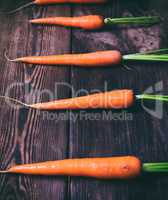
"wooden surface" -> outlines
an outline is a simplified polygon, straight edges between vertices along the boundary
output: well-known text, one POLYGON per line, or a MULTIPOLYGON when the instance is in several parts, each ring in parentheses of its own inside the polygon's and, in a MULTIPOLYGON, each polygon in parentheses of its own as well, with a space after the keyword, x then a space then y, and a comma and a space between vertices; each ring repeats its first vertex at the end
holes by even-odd
MULTIPOLYGON (((10 57, 14 57, 26 55, 44 55, 75 52, 87 52, 106 49, 119 49, 123 54, 167 47, 168 43, 167 35, 168 35, 167 23, 146 28, 119 27, 90 32, 76 29, 71 30, 66 28, 33 26, 27 23, 28 19, 49 16, 73 16, 88 14, 100 14, 106 17, 117 17, 129 15, 139 16, 152 14, 156 14, 166 18, 168 4, 166 0, 138 0, 113 0, 108 5, 94 6, 78 6, 63 5, 40 7, 35 6, 21 11, 14 15, 8 16, 0 15, 0 95, 5 95, 10 86, 10 96, 28 103, 49 100, 49 93, 52 98, 59 98, 71 97, 76 92, 80 95, 97 90, 104 91, 107 84, 108 90, 120 88, 132 88, 138 94, 159 82, 162 83, 162 92, 168 94, 168 71, 167 64, 155 63, 128 63, 130 70, 121 66, 103 69, 95 69, 64 67, 28 66, 6 62, 4 55, 4 49, 6 48, 10 57), (43 92, 39 98, 39 90, 43 92), (72 86, 72 91, 68 85, 72 86)), ((77 120, 55 120, 59 113, 66 114, 66 112, 40 112, 29 109, 15 109, 1 100, 0 113, 0 169, 5 169, 15 164, 70 158, 108 156, 129 154, 138 156, 145 162, 168 161, 168 121, 167 108, 165 104, 162 120, 150 115, 140 104, 126 111, 133 118, 126 120, 103 119, 103 110, 77 112, 70 112, 69 116, 73 114, 77 116, 77 120), (93 120, 85 119, 89 116, 99 114, 99 119, 94 118, 93 120)), ((88 178, 46 177, 34 177, 14 175, 2 175, 0 179, 0 200, 10 199, 15 200, 27 199, 32 200, 61 200, 65 199, 78 200, 98 200, 102 199, 127 200, 135 199, 140 200, 160 200, 168 198, 168 175, 144 175, 140 178, 128 181, 105 181, 88 178)), ((26 2, 25 1, 1 0, 0 4, 1 10, 12 9, 26 2)), ((120 114, 124 111, 110 111, 114 114, 120 114)), ((147 109, 152 105, 145 104, 147 109)))

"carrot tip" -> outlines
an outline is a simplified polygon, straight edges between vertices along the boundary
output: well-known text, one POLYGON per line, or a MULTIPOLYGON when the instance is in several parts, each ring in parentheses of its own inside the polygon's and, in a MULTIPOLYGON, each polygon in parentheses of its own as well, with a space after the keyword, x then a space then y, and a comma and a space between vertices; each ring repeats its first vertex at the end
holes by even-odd
POLYGON ((0 174, 4 174, 9 173, 8 171, 0 171, 0 174))
POLYGON ((6 49, 4 55, 7 61, 12 62, 20 62, 20 60, 18 59, 10 59, 7 54, 7 53, 6 49))
POLYGON ((21 105, 27 108, 32 107, 28 105, 29 104, 23 103, 23 102, 7 96, 1 96, 0 94, 0 99, 8 100, 21 105))
POLYGON ((6 12, 3 13, 5 14, 13 14, 19 11, 32 5, 35 5, 36 3, 36 1, 32 1, 34 2, 30 2, 24 5, 19 7, 14 10, 6 12))
POLYGON ((29 20, 29 23, 36 23, 34 19, 30 19, 32 20, 29 20))

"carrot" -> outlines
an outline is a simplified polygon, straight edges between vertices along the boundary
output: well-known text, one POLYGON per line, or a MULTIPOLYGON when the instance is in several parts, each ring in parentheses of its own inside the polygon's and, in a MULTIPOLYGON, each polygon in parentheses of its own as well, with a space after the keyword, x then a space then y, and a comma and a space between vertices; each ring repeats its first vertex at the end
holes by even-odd
POLYGON ((76 27, 88 30, 100 29, 101 28, 104 26, 104 20, 102 16, 96 15, 88 15, 88 16, 70 17, 57 17, 43 18, 30 20, 30 23, 35 24, 41 24, 58 25, 72 27, 76 27))
POLYGON ((30 20, 29 22, 33 24, 52 25, 58 25, 72 27, 76 27, 88 30, 93 30, 102 28, 105 24, 108 25, 125 24, 144 25, 148 25, 155 24, 160 22, 160 18, 158 16, 144 17, 136 17, 118 18, 105 18, 105 20, 102 16, 98 15, 87 15, 89 16, 70 17, 56 17, 42 18, 30 20))
POLYGON ((70 110, 77 109, 85 109, 106 108, 111 108, 118 109, 127 108, 132 105, 136 100, 138 101, 142 100, 149 101, 153 101, 168 102, 168 97, 167 95, 163 95, 145 94, 134 95, 132 90, 124 89, 126 90, 115 90, 110 92, 100 93, 95 94, 86 96, 73 98, 69 99, 58 100, 44 103, 29 104, 23 103, 23 102, 7 96, 0 96, 0 99, 4 99, 8 100, 8 104, 10 100, 11 101, 19 105, 21 105, 25 107, 38 109, 45 110, 55 110, 66 109, 70 110))
POLYGON ((78 97, 67 99, 58 100, 42 103, 30 104, 26 104, 18 100, 5 96, 0 96, 0 98, 1 98, 15 102, 26 107, 42 110, 61 110, 65 109, 70 110, 89 109, 94 109, 98 108, 107 109, 118 109, 127 108, 134 104, 135 97, 133 91, 128 89, 125 89, 121 90, 115 90, 108 92, 92 94, 92 95, 78 97))
POLYGON ((123 179, 132 178, 140 175, 141 171, 141 162, 138 158, 131 156, 126 156, 124 157, 119 157, 99 158, 95 158, 73 159, 69 159, 57 161, 52 161, 39 163, 20 165, 12 167, 8 170, 3 172, 6 173, 16 173, 20 174, 39 175, 56 175, 77 176, 82 176, 98 178, 105 179, 123 179))
POLYGON ((112 109, 110 108, 117 109, 127 108, 130 107, 134 102, 134 95, 132 90, 114 90, 110 92, 109 92, 93 94, 91 95, 79 97, 68 99, 59 100, 43 103, 39 103, 30 105, 28 106, 36 109, 47 110, 54 110, 67 109, 71 110, 80 109, 94 109, 99 108, 112 109))
POLYGON ((156 163, 142 163, 140 159, 134 156, 121 156, 119 157, 92 158, 70 159, 61 160, 57 161, 50 161, 38 163, 18 165, 12 167, 4 171, 0 171, 1 174, 7 174, 5 173, 14 174, 40 175, 51 176, 51 175, 58 176, 80 176, 96 178, 103 179, 127 179, 136 177, 141 175, 141 172, 154 173, 168 172, 168 162, 156 163))
POLYGON ((127 55, 122 56, 120 52, 118 51, 113 50, 105 51, 101 51, 89 53, 79 54, 67 54, 63 55, 43 56, 33 56, 17 58, 12 60, 8 58, 6 54, 5 55, 7 60, 11 62, 21 62, 30 64, 47 65, 71 65, 83 67, 100 67, 104 66, 104 67, 113 65, 127 62, 131 60, 136 61, 151 61, 168 62, 168 52, 167 54, 168 49, 162 49, 158 50, 144 53, 139 53, 127 55))
POLYGON ((104 3, 108 1, 106 0, 35 0, 34 3, 38 5, 54 4, 61 3, 74 3, 83 4, 98 3, 104 3))
POLYGON ((80 54, 67 54, 63 55, 43 56, 34 56, 18 58, 13 60, 10 60, 7 58, 9 61, 16 62, 21 62, 30 64, 49 65, 71 65, 84 67, 95 67, 106 66, 110 66, 114 64, 118 64, 120 63, 122 58, 120 52, 118 51, 113 51, 109 50, 111 51, 102 51, 90 53, 80 54))

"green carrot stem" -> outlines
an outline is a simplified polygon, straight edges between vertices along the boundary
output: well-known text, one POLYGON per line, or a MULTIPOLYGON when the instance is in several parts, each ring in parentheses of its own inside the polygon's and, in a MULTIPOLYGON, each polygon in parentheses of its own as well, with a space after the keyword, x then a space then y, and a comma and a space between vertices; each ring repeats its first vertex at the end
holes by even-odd
POLYGON ((105 18, 104 23, 108 25, 112 25, 127 24, 142 25, 147 25, 156 24, 160 22, 161 20, 159 16, 145 16, 147 17, 143 16, 145 17, 134 17, 118 18, 105 18))
POLYGON ((142 171, 147 172, 168 172, 168 162, 163 163, 165 162, 161 163, 144 163, 142 166, 142 171))
POLYGON ((168 102, 168 96, 166 95, 153 95, 147 94, 143 94, 141 95, 136 95, 136 98, 140 100, 140 99, 143 100, 153 100, 157 101, 168 102))
POLYGON ((144 53, 140 53, 125 55, 123 56, 123 60, 126 61, 130 60, 139 61, 137 60, 146 61, 158 61, 167 62, 168 60, 168 49, 158 49, 160 50, 151 51, 144 53))
POLYGON ((167 62, 168 60, 168 54, 158 55, 151 54, 147 55, 139 55, 133 54, 131 55, 127 55, 123 56, 123 59, 126 60, 132 60, 139 61, 137 60, 141 61, 139 60, 144 61, 158 61, 167 62))

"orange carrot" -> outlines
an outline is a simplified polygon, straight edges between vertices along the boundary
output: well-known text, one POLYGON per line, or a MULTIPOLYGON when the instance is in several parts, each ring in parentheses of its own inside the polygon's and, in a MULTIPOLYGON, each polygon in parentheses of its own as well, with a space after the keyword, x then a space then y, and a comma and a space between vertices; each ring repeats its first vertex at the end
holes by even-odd
POLYGON ((7 57, 6 52, 5 53, 6 59, 11 62, 22 62, 31 64, 46 65, 71 65, 83 67, 95 67, 110 66, 116 64, 121 64, 122 60, 123 62, 132 61, 151 61, 168 62, 168 58, 167 49, 159 49, 161 50, 152 51, 144 53, 137 53, 133 54, 125 55, 122 56, 120 52, 115 50, 100 51, 96 52, 79 54, 68 54, 62 55, 42 56, 33 56, 17 58, 12 60, 7 57))
POLYGON ((111 50, 107 51, 100 51, 91 53, 77 54, 67 54, 63 55, 43 56, 34 56, 18 58, 13 60, 7 60, 14 62, 21 62, 30 64, 49 65, 71 65, 85 67, 93 67, 110 66, 114 64, 118 64, 121 62, 122 58, 121 53, 118 51, 114 51, 111 50))
POLYGON ((76 3, 83 4, 87 3, 85 4, 96 3, 104 3, 108 1, 106 0, 35 0, 34 3, 38 5, 54 4, 61 3, 76 3))
POLYGON ((105 25, 118 25, 122 24, 127 25, 125 24, 136 25, 153 25, 158 23, 161 21, 160 17, 156 16, 135 17, 119 18, 103 18, 102 16, 98 15, 87 15, 89 16, 70 17, 56 17, 42 18, 30 20, 29 22, 33 24, 52 25, 57 25, 71 27, 76 27, 88 30, 94 30, 102 28, 105 25))
POLYGON ((93 30, 102 28, 104 25, 104 18, 102 16, 96 15, 88 15, 88 16, 70 17, 57 17, 43 18, 30 20, 30 23, 37 24, 39 24, 58 25, 71 27, 75 27, 82 28, 88 30, 93 30))
POLYGON ((6 171, 3 172, 5 173, 17 173, 21 174, 40 175, 57 175, 78 176, 82 176, 98 178, 107 179, 121 179, 132 178, 140 175, 141 171, 141 162, 138 158, 131 156, 127 156, 123 157, 119 157, 99 158, 93 158, 75 159, 71 159, 56 161, 51 161, 47 162, 30 164, 22 165, 15 166, 6 171))
POLYGON ((110 108, 118 109, 127 108, 133 104, 134 102, 134 95, 132 90, 128 90, 126 89, 124 90, 116 90, 109 92, 102 93, 98 93, 86 96, 79 97, 68 99, 59 100, 43 103, 39 103, 30 105, 28 106, 36 109, 47 110, 56 110, 67 109, 71 110, 78 109, 94 109, 99 108, 112 109, 110 108))

